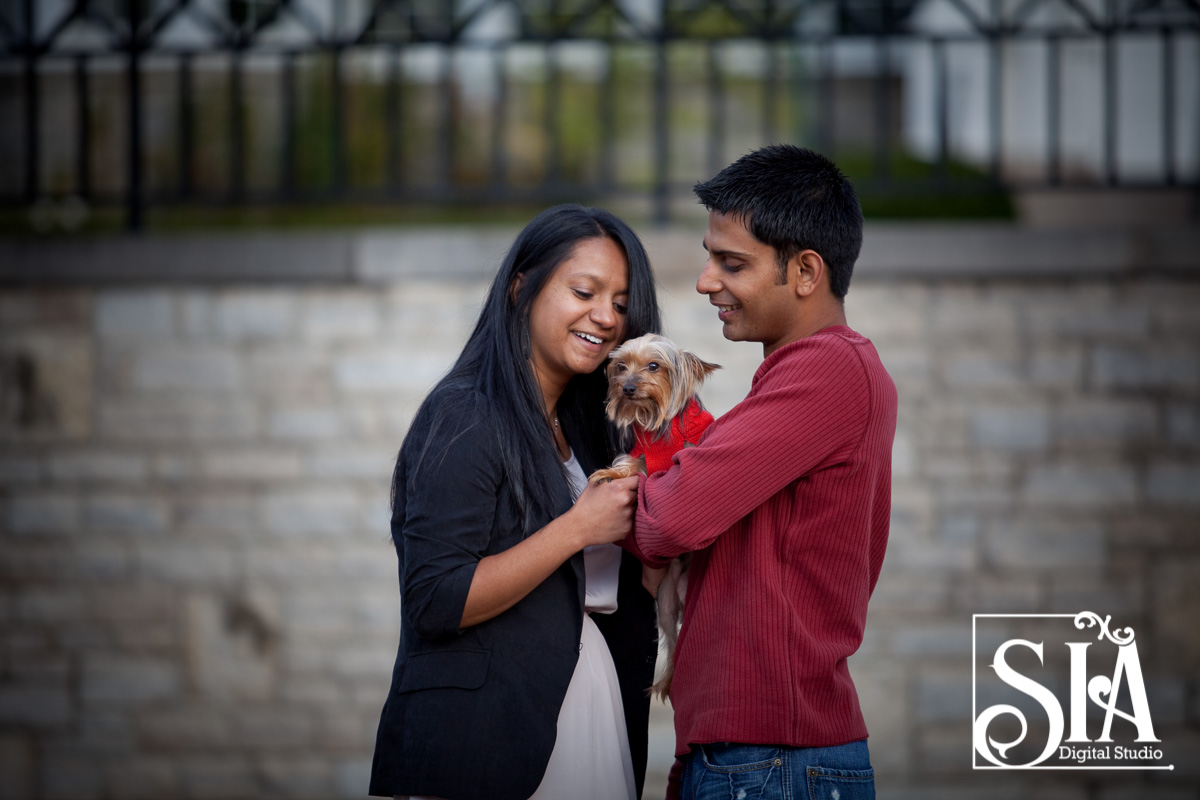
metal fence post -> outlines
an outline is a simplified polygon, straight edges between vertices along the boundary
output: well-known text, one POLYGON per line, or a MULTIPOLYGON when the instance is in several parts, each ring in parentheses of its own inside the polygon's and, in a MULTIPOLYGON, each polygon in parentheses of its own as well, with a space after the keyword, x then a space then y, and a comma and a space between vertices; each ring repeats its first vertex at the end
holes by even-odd
POLYGON ((76 195, 86 200, 91 194, 91 163, 90 152, 91 130, 90 93, 88 69, 88 58, 85 54, 76 57, 74 76, 74 87, 77 119, 76 170, 76 195))
POLYGON ((659 0, 659 21, 654 37, 655 57, 654 112, 654 160, 653 221, 659 225, 666 225, 670 219, 669 176, 669 74, 667 53, 668 33, 667 0, 659 0))
POLYGON ((243 51, 239 36, 239 42, 230 53, 229 114, 230 161, 229 166, 229 195, 235 203, 245 201, 245 139, 243 51))
POLYGON ((31 204, 37 200, 40 193, 39 168, 40 157, 39 144, 39 120, 40 114, 37 66, 37 50, 34 0, 24 0, 24 10, 26 29, 24 75, 25 129, 25 193, 27 202, 31 204))
POLYGON ((141 129, 140 42, 138 33, 141 0, 128 0, 128 38, 129 56, 127 81, 128 103, 128 178, 126 204, 126 228, 129 233, 140 233, 143 227, 144 204, 141 163, 142 149, 141 129))
POLYGON ((179 95, 178 100, 178 196, 183 199, 191 199, 195 186, 193 162, 194 156, 194 142, 193 83, 192 54, 185 53, 180 56, 178 72, 179 95))

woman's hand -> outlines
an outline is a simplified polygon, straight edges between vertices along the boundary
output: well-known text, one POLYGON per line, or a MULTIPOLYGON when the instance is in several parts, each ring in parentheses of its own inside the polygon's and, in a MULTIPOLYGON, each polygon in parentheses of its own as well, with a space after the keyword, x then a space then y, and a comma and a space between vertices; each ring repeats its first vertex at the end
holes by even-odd
POLYGON ((616 542, 627 537, 632 530, 634 514, 637 502, 638 476, 633 476, 600 483, 589 483, 568 513, 573 517, 572 521, 581 538, 581 547, 616 542))
POLYGON ((631 533, 637 498, 638 480, 637 476, 588 486, 569 510, 532 535, 505 551, 482 558, 475 569, 460 626, 466 628, 492 618, 513 606, 566 561, 587 546, 619 541, 631 533))

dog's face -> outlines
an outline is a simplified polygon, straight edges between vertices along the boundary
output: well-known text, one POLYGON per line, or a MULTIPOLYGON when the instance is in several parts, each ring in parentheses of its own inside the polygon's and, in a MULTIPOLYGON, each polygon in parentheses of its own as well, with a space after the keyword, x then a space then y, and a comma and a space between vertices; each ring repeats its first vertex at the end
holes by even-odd
POLYGON ((690 352, 680 348, 671 340, 655 334, 647 334, 626 342, 612 353, 606 371, 609 383, 606 407, 607 417, 622 431, 634 424, 647 431, 665 431, 673 418, 683 411, 707 375, 720 367, 702 360, 690 352))

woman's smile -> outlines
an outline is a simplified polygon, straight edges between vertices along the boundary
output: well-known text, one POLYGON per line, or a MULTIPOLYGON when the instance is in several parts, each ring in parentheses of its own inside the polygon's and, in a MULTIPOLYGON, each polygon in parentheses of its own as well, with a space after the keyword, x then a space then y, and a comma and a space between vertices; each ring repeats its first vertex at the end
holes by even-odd
POLYGON ((606 339, 592 334, 575 331, 575 335, 589 345, 593 345, 599 349, 606 340, 606 339))

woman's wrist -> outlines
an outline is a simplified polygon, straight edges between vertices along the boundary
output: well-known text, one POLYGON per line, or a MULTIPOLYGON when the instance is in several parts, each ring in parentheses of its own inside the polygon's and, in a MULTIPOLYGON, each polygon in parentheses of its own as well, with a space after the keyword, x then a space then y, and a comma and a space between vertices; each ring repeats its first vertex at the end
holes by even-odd
POLYGON ((578 514, 571 514, 569 519, 565 519, 572 555, 583 550, 591 544, 587 536, 587 525, 581 524, 578 518, 578 514))
POLYGON ((560 516, 552 520, 543 530, 554 544, 561 548, 561 554, 564 562, 587 546, 582 531, 582 527, 576 523, 574 509, 570 509, 560 516))

